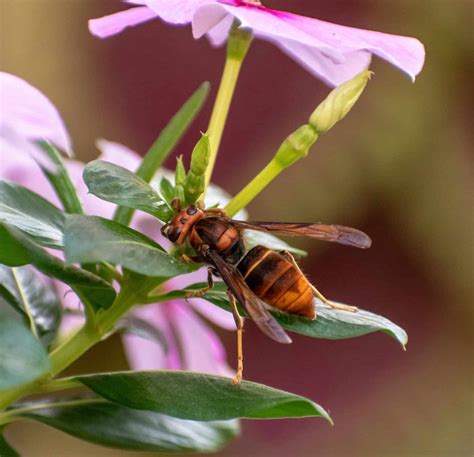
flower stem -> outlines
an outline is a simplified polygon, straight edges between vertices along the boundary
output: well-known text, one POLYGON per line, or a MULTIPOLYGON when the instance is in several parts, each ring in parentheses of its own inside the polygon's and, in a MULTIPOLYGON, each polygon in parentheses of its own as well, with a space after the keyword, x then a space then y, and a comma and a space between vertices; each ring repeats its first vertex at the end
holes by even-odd
MULTIPOLYGON (((134 304, 139 303, 156 287, 157 278, 149 278, 137 276, 127 277, 128 281, 124 285, 113 305, 107 310, 103 311, 94 319, 90 320, 67 340, 50 354, 50 370, 47 376, 36 380, 30 383, 0 392, 0 411, 4 409, 17 400, 27 395, 49 389, 49 384, 53 383, 52 390, 58 390, 61 386, 60 381, 51 381, 52 378, 61 372, 97 343, 113 331, 115 324, 123 315, 127 313, 134 304)), ((63 388, 71 388, 71 383, 63 384, 63 388)))
POLYGON ((314 128, 307 124, 299 128, 285 139, 275 155, 272 159, 257 176, 240 191, 229 203, 225 209, 229 216, 232 217, 251 202, 264 188, 284 170, 308 154, 310 148, 317 139, 318 135, 314 128))
POLYGON ((205 176, 205 188, 207 188, 211 178, 230 106, 235 89, 241 66, 246 55, 252 39, 252 35, 249 30, 238 28, 237 24, 234 24, 229 34, 227 46, 226 61, 216 99, 208 128, 210 147, 209 165, 208 165, 205 176))

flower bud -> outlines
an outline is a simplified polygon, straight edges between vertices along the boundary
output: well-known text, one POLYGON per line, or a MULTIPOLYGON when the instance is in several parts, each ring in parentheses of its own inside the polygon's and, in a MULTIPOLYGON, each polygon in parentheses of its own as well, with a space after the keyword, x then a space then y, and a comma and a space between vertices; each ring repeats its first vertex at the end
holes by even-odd
POLYGON ((186 173, 182 158, 182 156, 177 157, 177 162, 175 172, 175 183, 176 197, 182 202, 184 202, 184 185, 186 178, 186 173))
POLYGON ((205 191, 205 173, 209 164, 210 152, 209 134, 203 134, 201 138, 195 146, 192 153, 190 169, 185 181, 184 185, 185 199, 188 204, 194 204, 205 191))
POLYGON ((364 70, 352 79, 344 83, 332 90, 323 102, 318 106, 309 119, 309 124, 314 127, 318 133, 325 133, 330 129, 348 113, 359 98, 372 74, 369 70, 364 70))
POLYGON ((310 148, 314 143, 319 135, 311 125, 305 124, 292 133, 283 141, 274 157, 273 162, 277 163, 282 168, 288 167, 301 158, 307 156, 310 148))

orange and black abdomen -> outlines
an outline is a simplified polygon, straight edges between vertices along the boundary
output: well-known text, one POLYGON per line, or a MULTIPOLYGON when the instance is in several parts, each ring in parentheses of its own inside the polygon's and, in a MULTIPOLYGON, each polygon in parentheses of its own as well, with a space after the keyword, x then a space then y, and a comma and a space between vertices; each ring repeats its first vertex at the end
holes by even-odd
POLYGON ((315 319, 315 311, 313 303, 313 292, 309 281, 284 253, 274 251, 262 246, 256 246, 248 252, 237 266, 245 281, 254 294, 266 303, 282 311, 315 319))
MULTIPOLYGON (((197 222, 194 227, 195 232, 199 238, 199 243, 208 245, 219 253, 228 263, 235 264, 243 257, 245 250, 240 231, 225 219, 212 217, 206 217, 197 222)), ((193 239, 191 236, 191 243, 193 243, 193 239)))

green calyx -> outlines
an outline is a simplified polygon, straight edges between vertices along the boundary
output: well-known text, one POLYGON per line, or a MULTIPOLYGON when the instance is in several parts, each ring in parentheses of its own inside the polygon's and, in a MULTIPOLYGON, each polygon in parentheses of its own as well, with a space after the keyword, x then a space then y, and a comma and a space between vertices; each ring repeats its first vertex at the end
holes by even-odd
POLYGON ((209 135, 204 133, 199 141, 198 141, 193 150, 191 159, 190 168, 184 183, 184 194, 186 203, 193 204, 200 199, 205 190, 205 173, 209 164, 210 148, 209 135))
POLYGON ((318 134, 312 126, 308 124, 305 124, 292 133, 283 141, 273 159, 273 161, 281 167, 286 168, 290 166, 300 159, 308 155, 310 147, 314 144, 318 137, 318 134))

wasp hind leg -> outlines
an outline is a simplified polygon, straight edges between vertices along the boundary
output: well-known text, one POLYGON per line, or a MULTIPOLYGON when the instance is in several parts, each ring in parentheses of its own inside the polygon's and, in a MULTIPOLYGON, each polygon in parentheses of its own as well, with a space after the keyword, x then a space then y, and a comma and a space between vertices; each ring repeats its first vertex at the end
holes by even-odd
POLYGON ((335 309, 346 311, 355 312, 359 309, 357 307, 353 306, 346 305, 334 303, 324 297, 318 290, 315 286, 311 284, 310 286, 315 296, 319 298, 322 302, 334 309, 335 309))
POLYGON ((237 385, 241 382, 243 375, 243 346, 242 342, 243 338, 243 334, 244 320, 239 314, 236 300, 233 294, 229 290, 227 292, 233 315, 237 329, 237 351, 238 359, 237 372, 235 377, 233 378, 232 383, 237 385))
MULTIPOLYGON (((310 286, 313 292, 314 296, 318 297, 322 302, 334 309, 342 310, 346 311, 355 312, 359 309, 353 306, 338 304, 332 302, 324 297, 314 285, 310 284, 310 286)), ((292 263, 295 268, 302 274, 303 274, 299 266, 290 252, 286 251, 279 252, 288 260, 292 263)))
POLYGON ((208 286, 198 290, 192 291, 186 293, 185 298, 186 300, 190 298, 197 298, 201 297, 211 290, 213 289, 214 285, 213 274, 215 273, 215 269, 212 267, 208 267, 207 272, 208 270, 207 278, 208 286))

